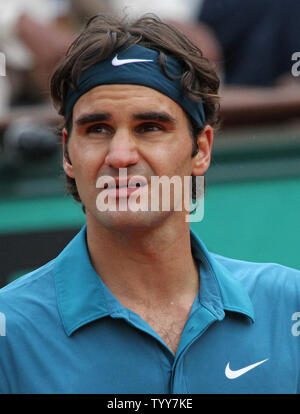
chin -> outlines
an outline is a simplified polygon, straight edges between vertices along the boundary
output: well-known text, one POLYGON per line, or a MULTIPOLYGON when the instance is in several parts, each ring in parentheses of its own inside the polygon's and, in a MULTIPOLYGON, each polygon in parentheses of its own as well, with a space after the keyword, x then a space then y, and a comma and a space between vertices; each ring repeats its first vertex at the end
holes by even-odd
POLYGON ((131 211, 116 211, 114 212, 97 212, 96 220, 97 220, 99 224, 110 230, 118 231, 123 232, 139 232, 148 231, 156 228, 161 226, 172 213, 167 211, 160 212, 160 211, 151 212, 147 211, 139 211, 135 212, 131 211))

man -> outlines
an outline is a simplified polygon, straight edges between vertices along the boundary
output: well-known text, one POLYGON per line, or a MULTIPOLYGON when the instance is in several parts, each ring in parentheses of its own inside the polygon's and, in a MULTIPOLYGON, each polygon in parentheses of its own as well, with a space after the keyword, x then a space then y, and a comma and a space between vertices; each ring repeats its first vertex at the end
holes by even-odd
MULTIPOLYGON (((179 177, 184 184, 184 177, 201 177, 209 167, 214 128, 217 124, 218 112, 217 94, 219 82, 210 64, 186 38, 174 29, 155 18, 144 17, 131 24, 103 16, 92 18, 56 70, 51 83, 52 98, 65 120, 63 131, 64 168, 68 181, 68 189, 82 205, 86 214, 86 225, 59 256, 41 268, 6 286, 0 293, 0 308, 6 332, 0 338, 0 389, 2 393, 259 393, 295 393, 299 391, 299 347, 297 335, 297 313, 300 309, 299 293, 300 275, 298 271, 273 264, 258 264, 233 260, 209 253, 203 244, 189 228, 185 209, 175 209, 181 196, 171 201, 169 209, 144 208, 149 200, 163 193, 155 194, 152 177, 179 177), (105 190, 116 209, 102 210, 105 190), (136 192, 141 202, 139 211, 129 208, 136 192), (131 180, 139 182, 140 187, 131 184, 131 180), (127 179, 118 173, 125 170, 127 179)), ((194 186, 193 197, 198 192, 194 186)))
POLYGON ((223 52, 224 72, 224 81, 226 85, 256 87, 279 87, 292 83, 293 87, 297 86, 297 78, 293 77, 291 71, 293 63, 292 55, 300 50, 299 24, 300 14, 300 1, 288 0, 245 0, 241 8, 239 0, 204 0, 199 16, 199 20, 209 26, 214 32, 223 52))
POLYGON ((223 112, 228 123, 232 122, 236 124, 247 123, 257 123, 263 121, 276 123, 284 121, 293 121, 294 117, 299 117, 300 99, 299 65, 297 61, 300 49, 299 23, 300 17, 300 2, 292 0, 245 0, 242 8, 239 0, 204 0, 199 15, 199 21, 212 31, 212 35, 215 39, 215 44, 219 44, 219 56, 224 56, 219 61, 223 79, 221 92, 223 112), (234 112, 234 117, 229 116, 234 112))

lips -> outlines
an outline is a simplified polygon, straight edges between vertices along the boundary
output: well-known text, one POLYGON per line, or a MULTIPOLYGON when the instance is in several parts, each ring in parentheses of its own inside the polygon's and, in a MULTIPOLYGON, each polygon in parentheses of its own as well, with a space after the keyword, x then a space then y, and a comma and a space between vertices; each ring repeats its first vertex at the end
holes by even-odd
POLYGON ((123 186, 125 187, 120 187, 112 188, 114 187, 109 188, 106 190, 108 193, 110 197, 115 197, 116 199, 123 198, 128 198, 132 193, 140 191, 141 189, 146 187, 145 185, 140 187, 133 186, 135 187, 130 186, 132 187, 123 186))
POLYGON ((139 184, 141 183, 137 183, 137 184, 119 185, 113 186, 112 185, 105 187, 109 189, 114 189, 114 188, 118 189, 125 188, 138 188, 144 186, 139 184))
POLYGON ((145 177, 141 176, 134 176, 124 180, 117 178, 114 179, 115 183, 104 186, 104 188, 111 189, 120 189, 124 188, 133 189, 137 189, 146 185, 147 185, 147 181, 145 177))
POLYGON ((108 177, 107 182, 104 182, 104 185, 101 186, 101 188, 107 191, 110 197, 119 198, 123 198, 123 197, 127 198, 133 193, 148 185, 147 179, 142 176, 134 176, 130 177, 115 177, 117 178, 112 177, 108 177))

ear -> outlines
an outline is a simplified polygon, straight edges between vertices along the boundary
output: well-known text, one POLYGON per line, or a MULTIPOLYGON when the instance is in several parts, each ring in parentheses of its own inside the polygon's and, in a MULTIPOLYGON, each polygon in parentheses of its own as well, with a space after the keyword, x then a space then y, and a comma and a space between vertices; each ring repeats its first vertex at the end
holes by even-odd
POLYGON ((67 144, 68 138, 68 134, 66 129, 64 127, 62 133, 63 155, 63 167, 66 174, 68 176, 71 178, 75 178, 72 164, 68 156, 67 144))
POLYGON ((209 167, 211 159, 211 153, 213 141, 213 129, 210 125, 206 125, 204 129, 201 134, 198 135, 197 142, 198 148, 198 152, 193 159, 193 164, 192 175, 199 176, 204 175, 209 167))

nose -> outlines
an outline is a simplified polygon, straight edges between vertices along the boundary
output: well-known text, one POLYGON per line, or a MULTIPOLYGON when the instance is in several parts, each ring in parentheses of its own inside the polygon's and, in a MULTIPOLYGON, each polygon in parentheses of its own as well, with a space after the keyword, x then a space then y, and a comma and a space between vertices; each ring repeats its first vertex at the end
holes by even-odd
POLYGON ((105 158, 105 163, 109 166, 115 168, 125 168, 128 166, 133 165, 137 163, 139 158, 136 143, 134 139, 127 130, 123 129, 116 132, 110 142, 109 148, 107 154, 105 158))

